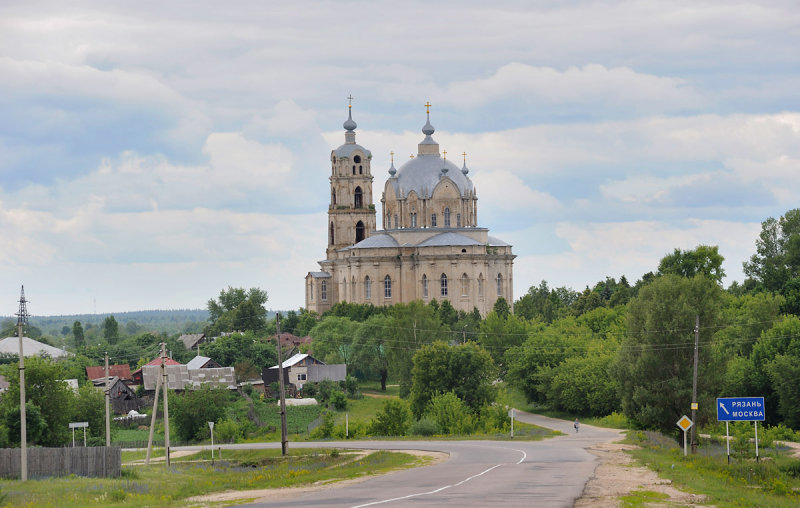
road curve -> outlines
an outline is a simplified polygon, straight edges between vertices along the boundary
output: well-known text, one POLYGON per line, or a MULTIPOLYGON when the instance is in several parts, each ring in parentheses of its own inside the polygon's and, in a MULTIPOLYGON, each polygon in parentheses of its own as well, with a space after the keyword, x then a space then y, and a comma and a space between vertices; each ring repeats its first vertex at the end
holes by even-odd
MULTIPOLYGON (((584 425, 575 433, 570 422, 517 411, 517 420, 561 431, 566 435, 540 441, 363 441, 289 443, 292 448, 344 447, 353 449, 416 450, 447 452, 450 459, 436 465, 400 471, 359 482, 302 494, 289 499, 283 498, 272 501, 267 498, 246 506, 257 507, 399 507, 487 507, 493 505, 507 507, 570 507, 579 496, 597 465, 597 459, 585 449, 594 445, 619 439, 619 432, 584 425)), ((279 448, 279 442, 228 446, 231 448, 279 448)))

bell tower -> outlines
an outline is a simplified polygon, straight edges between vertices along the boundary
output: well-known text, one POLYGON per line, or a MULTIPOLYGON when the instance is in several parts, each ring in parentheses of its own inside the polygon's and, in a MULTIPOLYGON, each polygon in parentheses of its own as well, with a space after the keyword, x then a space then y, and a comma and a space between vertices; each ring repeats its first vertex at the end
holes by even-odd
POLYGON ((328 216, 328 236, 327 259, 335 259, 337 250, 353 245, 369 237, 376 229, 376 212, 372 194, 371 152, 355 142, 356 123, 352 118, 352 96, 349 95, 348 118, 343 125, 345 132, 345 143, 331 152, 331 171, 330 182, 331 192, 328 216))

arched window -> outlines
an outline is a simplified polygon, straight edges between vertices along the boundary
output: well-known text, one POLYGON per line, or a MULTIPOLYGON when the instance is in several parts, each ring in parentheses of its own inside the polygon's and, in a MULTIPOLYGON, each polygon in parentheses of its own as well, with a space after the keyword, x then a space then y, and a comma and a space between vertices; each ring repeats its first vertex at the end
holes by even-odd
POLYGON ((359 174, 363 174, 363 170, 361 165, 359 165, 359 174))
POLYGON ((441 294, 442 297, 447 297, 448 295, 447 277, 446 274, 442 273, 440 278, 441 294))
POLYGON ((336 205, 336 192, 334 191, 332 191, 331 197, 333 206, 334 205, 336 205))
POLYGON ((428 281, 429 283, 427 276, 423 273, 422 282, 423 298, 428 298, 428 281))
POLYGON ((450 217, 450 210, 449 208, 445 208, 444 213, 444 227, 449 228, 451 224, 450 217))
POLYGON ((363 194, 361 189, 360 186, 355 188, 354 195, 354 207, 357 208, 362 208, 363 204, 363 194))
POLYGON ((502 275, 498 273, 496 280, 497 290, 497 296, 502 296, 503 292, 503 280, 502 275))
POLYGON ((365 227, 363 222, 362 221, 358 221, 356 225, 356 228, 355 243, 357 243, 365 239, 365 227))
POLYGON ((335 243, 334 232, 334 225, 331 221, 329 231, 329 245, 333 245, 335 243))
POLYGON ((387 274, 384 280, 384 296, 387 300, 388 299, 392 297, 392 286, 391 277, 387 274))
POLYGON ((356 167, 354 164, 352 167, 352 174, 355 175, 356 173, 356 167))
POLYGON ((327 281, 323 280, 322 280, 320 285, 321 291, 321 300, 323 301, 327 301, 327 281))
POLYGON ((418 227, 417 226, 417 217, 416 213, 411 213, 410 216, 411 227, 414 228, 418 227))
POLYGON ((466 297, 469 293, 469 281, 468 277, 466 273, 463 273, 461 279, 461 295, 466 297))
POLYGON ((347 301, 347 283, 346 278, 342 278, 342 296, 341 300, 343 301, 347 301))
POLYGON ((398 229, 398 216, 396 213, 394 216, 394 229, 398 229))
POLYGON ((371 281, 369 276, 366 276, 364 281, 365 297, 366 300, 371 300, 371 281))
POLYGON ((460 228, 462 227, 461 214, 459 213, 457 214, 456 215, 456 227, 460 228))
POLYGON ((484 279, 482 274, 480 274, 478 278, 478 294, 479 298, 483 298, 484 296, 484 279))
POLYGON ((361 158, 360 155, 355 155, 353 161, 358 164, 359 163, 361 162, 361 158))
POLYGON ((431 215, 431 227, 437 227, 437 217, 435 213, 431 215))
POLYGON ((314 288, 313 279, 311 279, 310 282, 310 289, 309 287, 310 295, 310 300, 313 301, 314 297, 314 288))
POLYGON ((384 227, 386 229, 390 229, 391 227, 391 211, 387 209, 386 220, 384 227))

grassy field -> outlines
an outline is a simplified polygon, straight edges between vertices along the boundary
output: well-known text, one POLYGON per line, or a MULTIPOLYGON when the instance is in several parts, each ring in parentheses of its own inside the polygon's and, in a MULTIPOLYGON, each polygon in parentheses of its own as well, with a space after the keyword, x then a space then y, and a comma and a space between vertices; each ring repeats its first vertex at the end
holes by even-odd
POLYGON ((102 479, 73 477, 33 480, 23 483, 11 480, 0 480, 0 500, 4 495, 6 506, 79 507, 100 504, 111 507, 140 506, 183 506, 188 497, 229 490, 244 490, 299 486, 321 481, 337 481, 424 464, 428 459, 396 452, 370 452, 366 457, 333 450, 292 450, 289 457, 280 457, 280 450, 226 451, 224 460, 217 460, 212 466, 209 452, 201 452, 192 456, 174 460, 169 469, 163 464, 147 466, 123 467, 123 477, 116 479, 102 479))
MULTIPOLYGON (((707 441, 702 444, 697 455, 683 456, 683 451, 674 440, 655 433, 631 430, 626 441, 642 447, 631 452, 635 459, 665 478, 672 480, 676 487, 685 491, 708 496, 707 504, 722 507, 745 506, 792 507, 800 506, 800 459, 793 458, 780 449, 766 452, 759 463, 754 460, 754 452, 745 452, 728 464, 724 444, 707 441)), ((623 500, 624 506, 643 506, 636 503, 645 499, 651 502, 658 501, 646 493, 635 493, 623 500)))

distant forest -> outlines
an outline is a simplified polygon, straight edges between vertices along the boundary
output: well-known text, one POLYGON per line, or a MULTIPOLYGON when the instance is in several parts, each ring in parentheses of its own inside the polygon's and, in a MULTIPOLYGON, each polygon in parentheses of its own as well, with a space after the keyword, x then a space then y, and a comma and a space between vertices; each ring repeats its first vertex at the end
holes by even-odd
MULTIPOLYGON (((152 331, 169 334, 201 332, 208 323, 209 314, 206 309, 177 309, 175 310, 152 310, 98 314, 89 314, 46 316, 33 316, 29 317, 29 324, 39 329, 43 335, 55 337, 61 336, 65 327, 71 330, 75 321, 80 321, 85 329, 89 324, 99 328, 108 316, 113 315, 123 330, 129 322, 134 323, 127 328, 136 328, 135 332, 144 331, 152 331)), ((16 317, 9 316, 0 318, 4 322, 8 320, 16 322, 16 317)))

